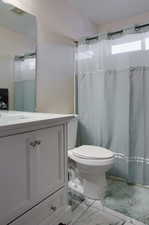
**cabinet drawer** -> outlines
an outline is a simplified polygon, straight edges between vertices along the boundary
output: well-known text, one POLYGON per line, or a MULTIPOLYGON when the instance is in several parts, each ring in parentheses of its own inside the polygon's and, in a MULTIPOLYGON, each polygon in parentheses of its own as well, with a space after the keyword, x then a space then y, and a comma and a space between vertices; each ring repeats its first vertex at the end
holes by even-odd
POLYGON ((66 207, 65 206, 64 190, 62 189, 53 195, 49 198, 45 200, 41 203, 33 208, 25 214, 10 224, 11 225, 40 225, 45 220, 49 217, 53 215, 62 207, 66 207))

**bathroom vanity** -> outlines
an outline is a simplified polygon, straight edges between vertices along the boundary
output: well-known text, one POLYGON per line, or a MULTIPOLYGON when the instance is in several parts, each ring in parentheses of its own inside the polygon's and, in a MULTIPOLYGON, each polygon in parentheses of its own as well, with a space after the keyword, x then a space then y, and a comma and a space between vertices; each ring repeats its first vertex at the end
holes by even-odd
POLYGON ((67 204, 67 143, 67 124, 73 116, 69 115, 45 114, 41 113, 33 113, 17 112, 13 111, 5 112, 0 111, 0 224, 4 225, 8 224, 13 225, 58 225, 64 218, 68 209, 67 204))

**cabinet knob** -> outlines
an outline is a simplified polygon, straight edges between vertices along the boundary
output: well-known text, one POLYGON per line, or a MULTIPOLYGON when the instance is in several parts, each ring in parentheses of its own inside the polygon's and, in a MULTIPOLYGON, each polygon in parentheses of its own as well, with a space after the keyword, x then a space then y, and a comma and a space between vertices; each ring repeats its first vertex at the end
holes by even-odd
POLYGON ((34 142, 30 142, 30 146, 34 148, 35 148, 37 144, 36 144, 35 140, 34 142))
POLYGON ((36 145, 40 145, 41 144, 41 140, 37 140, 35 141, 36 145))
POLYGON ((37 141, 30 142, 30 146, 34 148, 37 146, 39 146, 41 144, 41 140, 35 140, 37 141))
POLYGON ((57 206, 51 206, 51 210, 54 212, 55 212, 57 208, 55 207, 57 206))

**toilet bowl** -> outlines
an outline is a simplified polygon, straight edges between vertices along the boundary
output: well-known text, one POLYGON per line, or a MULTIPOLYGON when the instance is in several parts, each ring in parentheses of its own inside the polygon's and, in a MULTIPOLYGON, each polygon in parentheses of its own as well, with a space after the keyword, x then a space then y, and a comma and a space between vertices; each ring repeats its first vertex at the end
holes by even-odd
POLYGON ((81 178, 83 189, 83 193, 86 197, 97 200, 102 200, 104 197, 106 189, 106 173, 112 166, 114 159, 114 153, 110 150, 101 147, 89 145, 83 145, 79 147, 75 147, 76 144, 77 126, 78 121, 77 116, 68 124, 68 157, 75 162, 79 173, 79 177, 81 178))
POLYGON ((114 158, 114 156, 113 152, 104 148, 96 146, 87 145, 83 145, 83 146, 78 147, 68 151, 68 157, 76 162, 79 173, 80 176, 83 181, 82 186, 83 184, 84 195, 89 198, 97 200, 98 199, 103 199, 104 197, 105 192, 106 188, 106 179, 105 174, 112 166, 114 158))

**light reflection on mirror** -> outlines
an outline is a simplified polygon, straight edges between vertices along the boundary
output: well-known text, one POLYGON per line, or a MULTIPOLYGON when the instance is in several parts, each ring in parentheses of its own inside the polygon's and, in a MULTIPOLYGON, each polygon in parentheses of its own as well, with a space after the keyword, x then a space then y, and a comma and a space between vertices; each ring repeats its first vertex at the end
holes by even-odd
POLYGON ((27 13, 9 4, 5 4, 4 2, 0 1, 0 110, 5 110, 28 111, 33 112, 36 108, 36 19, 34 16, 27 13))

